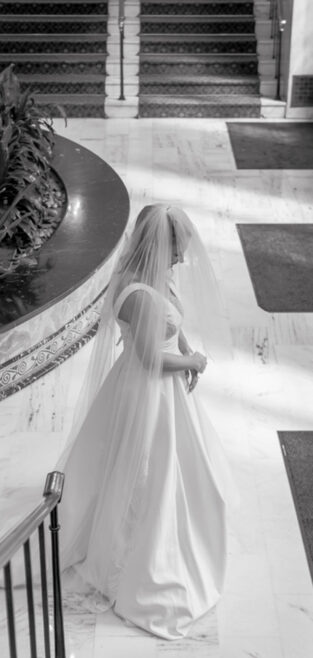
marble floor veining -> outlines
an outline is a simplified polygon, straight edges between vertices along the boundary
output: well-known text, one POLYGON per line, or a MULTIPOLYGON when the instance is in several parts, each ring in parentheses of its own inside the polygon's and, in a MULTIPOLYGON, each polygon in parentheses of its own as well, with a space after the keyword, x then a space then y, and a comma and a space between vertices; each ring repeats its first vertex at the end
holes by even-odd
MULTIPOLYGON (((216 373, 201 378, 201 394, 210 406, 212 417, 234 470, 241 496, 240 512, 229 519, 228 567, 224 594, 217 608, 195 626, 192 635, 181 642, 164 642, 126 624, 112 613, 88 610, 81 600, 75 602, 65 595, 68 658, 157 658, 164 655, 170 658, 311 658, 313 643, 313 590, 297 520, 277 436, 277 430, 313 430, 312 396, 313 392, 313 319, 311 314, 269 314, 257 306, 235 223, 311 222, 313 205, 312 170, 237 170, 233 156, 225 122, 221 120, 187 119, 100 120, 70 119, 67 129, 61 120, 55 120, 56 129, 61 134, 82 144, 106 160, 122 178, 129 192, 133 217, 145 203, 166 200, 181 205, 195 222, 207 247, 225 301, 235 352, 227 383, 216 373)), ((80 381, 90 354, 92 341, 79 352, 39 380, 0 404, 0 509, 3 528, 9 528, 38 501, 47 471, 52 469, 68 432, 80 381)), ((23 629, 23 611, 19 604, 20 625, 23 629)), ((4 628, 4 617, 0 614, 0 630, 4 628)))

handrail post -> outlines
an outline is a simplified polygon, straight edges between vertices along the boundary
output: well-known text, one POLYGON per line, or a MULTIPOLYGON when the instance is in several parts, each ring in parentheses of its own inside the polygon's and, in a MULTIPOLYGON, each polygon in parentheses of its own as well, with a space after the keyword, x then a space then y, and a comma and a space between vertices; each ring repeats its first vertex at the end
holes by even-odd
POLYGON ((277 73, 277 87, 276 100, 281 100, 281 68, 282 46, 282 36, 285 28, 286 22, 286 20, 279 18, 278 26, 279 28, 278 42, 277 73))
POLYGON ((270 0, 270 14, 269 14, 271 22, 271 35, 273 39, 273 57, 275 60, 275 77, 277 82, 276 91, 276 100, 281 100, 281 70, 282 48, 282 36, 287 22, 283 16, 283 11, 280 0, 270 0))
MULTIPOLYGON (((55 658, 65 658, 65 645, 64 630, 62 602, 59 555, 59 542, 58 535, 60 527, 58 522, 57 504, 52 510, 50 515, 51 521, 49 528, 51 532, 52 560, 53 585, 54 601, 54 626, 55 648, 55 658)), ((57 489, 60 492, 59 503, 61 499, 64 481, 64 474, 55 471, 55 472, 48 473, 43 496, 48 496, 52 491, 57 489)))
POLYGON ((7 618, 8 622, 9 642, 10 658, 17 658, 17 648, 16 643, 15 622, 14 614, 13 593, 11 573, 11 565, 9 561, 4 567, 4 574, 5 590, 6 598, 7 618))
POLYGON ((120 93, 119 100, 125 100, 124 91, 124 25, 125 21, 124 8, 124 0, 119 0, 119 13, 118 20, 119 24, 120 44, 120 93))

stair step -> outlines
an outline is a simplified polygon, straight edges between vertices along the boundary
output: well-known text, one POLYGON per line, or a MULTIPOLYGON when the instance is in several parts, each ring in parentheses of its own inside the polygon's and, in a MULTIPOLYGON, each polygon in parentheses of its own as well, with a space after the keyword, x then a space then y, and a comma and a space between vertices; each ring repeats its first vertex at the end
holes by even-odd
MULTIPOLYGON (((95 15, 73 14, 62 15, 56 14, 24 14, 21 16, 14 14, 7 14, 3 20, 8 23, 14 22, 12 23, 20 22, 21 18, 26 22, 36 23, 44 20, 48 22, 48 23, 53 22, 62 23, 70 21, 74 23, 81 22, 85 21, 89 23, 98 23, 100 19, 99 15, 95 15)), ((103 14, 103 19, 107 20, 107 14, 103 14)))
POLYGON ((62 74, 47 75, 39 74, 23 74, 19 76, 22 89, 30 88, 33 95, 42 94, 48 95, 63 94, 99 94, 104 95, 105 75, 95 74, 78 74, 74 75, 62 74))
POLYGON ((216 0, 210 3, 197 1, 193 2, 189 0, 175 2, 172 0, 172 2, 147 2, 145 1, 141 3, 141 12, 146 15, 165 13, 165 8, 168 14, 173 13, 181 15, 186 13, 194 15, 195 14, 205 15, 210 14, 247 14, 245 13, 253 14, 253 0, 248 1, 242 0, 234 0, 232 1, 224 0, 217 2, 216 0))
POLYGON ((204 101, 203 95, 195 95, 191 97, 184 95, 175 95, 175 96, 156 94, 145 94, 140 96, 140 101, 144 101, 145 104, 166 103, 164 104, 172 103, 176 105, 196 105, 204 102, 211 105, 218 104, 222 101, 225 103, 236 104, 255 103, 259 102, 259 98, 253 95, 249 94, 238 97, 232 95, 216 94, 210 94, 206 100, 204 101))
POLYGON ((173 75, 169 74, 163 75, 154 74, 148 75, 144 74, 140 76, 140 81, 145 83, 148 82, 176 84, 184 83, 191 84, 193 83, 198 84, 208 84, 212 83, 217 84, 241 84, 246 83, 247 80, 253 84, 257 83, 259 79, 258 76, 240 76, 236 77, 216 76, 203 76, 173 75))
POLYGON ((106 35, 102 34, 90 35, 49 35, 49 39, 44 35, 36 35, 28 34, 26 35, 2 35, 0 41, 0 53, 14 54, 23 53, 27 55, 34 53, 61 53, 65 55, 69 53, 85 54, 86 53, 107 53, 107 44, 106 35))
MULTIPOLYGON (((102 101, 98 103, 88 103, 88 101, 75 103, 75 100, 62 102, 62 107, 66 113, 67 118, 105 118, 104 106, 105 98, 102 96, 102 101)), ((40 101, 40 105, 43 111, 47 111, 49 115, 56 118, 60 118, 61 114, 56 105, 61 105, 60 101, 52 102, 45 102, 44 99, 40 101)))
MULTIPOLYGON (((219 5, 232 4, 230 5, 243 4, 253 4, 253 0, 196 0, 193 3, 192 0, 172 0, 172 2, 168 0, 142 0, 142 5, 174 5, 174 6, 187 4, 188 5, 194 5, 192 4, 201 5, 209 5, 207 4, 219 5)), ((26 2, 31 0, 23 0, 26 2)))
POLYGON ((218 102, 214 103, 206 102, 199 102, 194 105, 190 103, 183 104, 171 102, 167 104, 161 103, 149 103, 139 100, 138 116, 142 118, 154 117, 163 118, 167 117, 180 118, 260 118, 260 103, 254 99, 249 102, 235 103, 233 97, 228 101, 219 96, 218 102))
POLYGON ((257 43, 255 39, 251 38, 250 40, 238 41, 234 39, 225 41, 218 40, 212 41, 202 41, 197 43, 192 41, 188 42, 184 41, 180 42, 178 40, 150 43, 143 43, 141 40, 141 52, 143 55, 147 53, 162 54, 166 57, 170 54, 206 54, 213 53, 217 54, 221 53, 249 53, 256 54, 257 50, 257 43))
POLYGON ((74 75, 83 73, 88 74, 105 74, 106 62, 106 55, 101 53, 95 54, 62 54, 44 53, 30 54, 26 57, 25 53, 4 54, 0 53, 0 66, 6 67, 13 62, 15 66, 15 71, 18 76, 25 74, 74 74, 74 75))
POLYGON ((248 80, 244 82, 235 81, 218 83, 213 81, 202 83, 195 82, 189 83, 167 83, 144 82, 140 81, 140 85, 139 90, 141 98, 151 94, 156 95, 161 95, 175 97, 179 97, 183 95, 193 98, 198 97, 209 97, 213 94, 230 95, 235 96, 248 94, 259 97, 259 82, 251 82, 248 77, 248 80))
POLYGON ((233 20, 213 20, 211 21, 207 19, 195 22, 194 20, 191 20, 183 22, 175 17, 171 17, 177 19, 172 21, 167 20, 155 22, 141 20, 140 29, 140 34, 165 33, 167 34, 172 33, 178 34, 179 33, 205 34, 210 33, 225 33, 230 34, 243 33, 254 34, 255 25, 253 20, 250 19, 237 21, 233 20))
POLYGON ((164 63, 168 64, 193 63, 211 63, 218 62, 222 63, 229 62, 245 62, 249 61, 256 62, 258 58, 256 53, 200 53, 183 55, 169 53, 166 58, 166 62, 164 62, 164 53, 144 53, 140 55, 140 63, 164 63))
MULTIPOLYGON (((47 40, 47 36, 45 34, 31 33, 24 34, 16 33, 6 34, 1 35, 1 42, 23 42, 29 40, 36 42, 43 42, 47 40)), ((69 42, 90 42, 95 41, 101 39, 104 43, 106 40, 106 34, 100 32, 100 33, 79 34, 67 33, 62 33, 62 38, 69 42)), ((60 40, 60 34, 49 34, 49 41, 52 43, 58 43, 60 40)))
POLYGON ((1 11, 2 15, 11 14, 23 16, 24 12, 30 14, 44 14, 48 15, 53 14, 70 14, 77 13, 80 4, 84 15, 88 15, 91 13, 107 13, 108 0, 82 0, 81 2, 78 0, 67 0, 64 2, 61 0, 55 0, 52 2, 34 2, 31 0, 19 0, 16 2, 1 2, 1 11), (73 8, 75 8, 75 12, 73 12, 73 8))
POLYGON ((27 83, 21 83, 21 88, 23 92, 26 89, 30 89, 33 96, 37 96, 39 94, 57 96, 55 95, 66 94, 78 95, 85 94, 92 95, 94 94, 99 95, 104 99, 105 89, 105 79, 103 78, 101 82, 94 82, 90 80, 83 82, 81 80, 68 82, 63 81, 57 82, 52 82, 46 79, 41 82, 27 83))
MULTIPOLYGON (((162 42, 168 39, 171 42, 194 42, 196 43, 206 41, 214 42, 221 41, 228 41, 233 37, 228 33, 220 33, 216 34, 212 33, 197 34, 181 33, 177 34, 167 33, 158 33, 148 34, 144 33, 140 35, 141 43, 157 43, 162 42)), ((235 33, 234 39, 239 42, 242 41, 256 41, 255 33, 248 34, 235 33)))
POLYGON ((258 65, 257 61, 233 61, 233 58, 226 61, 218 61, 214 60, 210 61, 200 60, 187 63, 183 57, 181 60, 174 63, 168 63, 167 61, 151 62, 140 61, 140 76, 142 73, 151 74, 165 74, 170 73, 175 74, 210 75, 228 75, 239 74, 256 75, 258 71, 258 65))
POLYGON ((47 103, 57 103, 61 105, 64 103, 86 104, 96 104, 103 105, 104 99, 104 94, 63 94, 33 94, 38 104, 47 103))
POLYGON ((190 24, 190 23, 201 24, 204 22, 210 23, 239 22, 254 22, 254 17, 249 14, 232 15, 232 14, 223 15, 215 14, 214 15, 206 14, 204 19, 203 15, 199 16, 194 14, 179 15, 165 14, 155 15, 141 14, 140 18, 141 22, 157 23, 162 22, 174 23, 178 22, 190 24))
POLYGON ((45 35, 49 35, 55 33, 60 34, 71 33, 75 32, 81 34, 95 32, 95 25, 97 28, 97 32, 106 32, 107 28, 107 17, 93 16, 89 16, 87 21, 84 16, 80 15, 56 16, 58 15, 48 16, 43 15, 37 16, 27 15, 23 15, 22 20, 16 16, 6 16, 0 23, 0 34, 10 34, 14 33, 18 34, 37 33, 41 33, 45 35))
MULTIPOLYGON (((63 53, 35 53, 27 55, 27 60, 30 62, 42 63, 49 62, 69 62, 78 63, 82 61, 85 62, 102 62, 106 60, 106 53, 89 53, 85 54, 67 53, 64 56, 63 53)), ((12 62, 25 62, 25 53, 15 53, 9 56, 9 58, 12 62)), ((8 55, 4 54, 0 54, 0 62, 8 62, 8 55)))
POLYGON ((75 75, 63 74, 52 74, 48 75, 43 73, 42 74, 38 73, 39 74, 23 74, 19 75, 19 79, 21 83, 25 84, 46 83, 60 83, 60 82, 65 84, 78 82, 87 83, 85 82, 103 83, 106 77, 102 74, 79 74, 75 75))

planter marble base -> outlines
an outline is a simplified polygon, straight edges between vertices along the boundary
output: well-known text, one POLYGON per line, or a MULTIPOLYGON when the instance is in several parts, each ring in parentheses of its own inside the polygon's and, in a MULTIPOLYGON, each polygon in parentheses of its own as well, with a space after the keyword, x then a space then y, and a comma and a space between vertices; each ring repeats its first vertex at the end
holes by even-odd
POLYGON ((60 226, 39 252, 36 265, 30 268, 22 268, 0 282, 1 301, 0 318, 0 399, 22 388, 66 359, 95 334, 104 293, 109 280, 114 258, 114 254, 127 222, 129 210, 129 199, 125 186, 115 171, 100 158, 82 146, 57 135, 53 165, 65 183, 68 199, 67 210, 60 226))

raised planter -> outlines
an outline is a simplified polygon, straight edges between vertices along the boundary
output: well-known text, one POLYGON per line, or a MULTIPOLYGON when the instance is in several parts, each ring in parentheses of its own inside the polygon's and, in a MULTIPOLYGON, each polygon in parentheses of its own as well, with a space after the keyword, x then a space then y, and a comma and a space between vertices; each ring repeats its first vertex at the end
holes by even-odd
POLYGON ((53 235, 40 249, 37 265, 17 271, 0 282, 0 399, 6 397, 30 383, 66 359, 95 334, 104 292, 110 276, 113 255, 127 224, 129 212, 129 198, 125 186, 115 171, 99 157, 80 145, 57 135, 53 166, 63 181, 67 192, 68 204, 64 219, 53 235))

